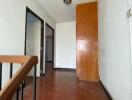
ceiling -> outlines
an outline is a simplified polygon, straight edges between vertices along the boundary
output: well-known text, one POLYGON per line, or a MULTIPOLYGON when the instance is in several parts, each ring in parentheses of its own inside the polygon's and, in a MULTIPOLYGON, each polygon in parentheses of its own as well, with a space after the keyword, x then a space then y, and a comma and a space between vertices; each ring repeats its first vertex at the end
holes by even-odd
POLYGON ((77 4, 85 3, 97 1, 98 0, 72 0, 72 4, 70 5, 65 5, 63 2, 63 0, 38 0, 40 3, 46 10, 50 15, 50 16, 56 20, 56 22, 63 22, 74 21, 76 17, 75 18, 76 14, 76 9, 75 9, 77 4))

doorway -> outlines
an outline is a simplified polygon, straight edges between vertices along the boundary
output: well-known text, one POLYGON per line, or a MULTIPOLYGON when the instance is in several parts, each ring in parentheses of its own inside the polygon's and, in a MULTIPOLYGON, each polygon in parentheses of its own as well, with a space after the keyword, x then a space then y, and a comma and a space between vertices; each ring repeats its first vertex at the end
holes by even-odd
MULTIPOLYGON (((30 9, 27 6, 26 11, 26 23, 25 27, 26 25, 25 30, 25 47, 24 54, 30 56, 36 56, 38 57, 38 61, 39 63, 37 65, 37 76, 40 77, 38 76, 43 76, 44 72, 43 74, 43 56, 44 40, 44 20, 42 19, 30 9)), ((32 70, 29 74, 32 76, 33 72, 32 70)))
POLYGON ((53 71, 54 67, 54 30, 50 25, 46 23, 45 29, 46 39, 45 55, 45 72, 47 73, 53 71))

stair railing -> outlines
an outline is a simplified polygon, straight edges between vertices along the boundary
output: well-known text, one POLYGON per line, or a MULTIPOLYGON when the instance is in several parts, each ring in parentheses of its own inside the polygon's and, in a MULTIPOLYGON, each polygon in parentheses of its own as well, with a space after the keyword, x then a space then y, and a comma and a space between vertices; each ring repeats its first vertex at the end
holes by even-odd
POLYGON ((24 85, 24 81, 26 78, 28 74, 34 66, 33 86, 33 100, 36 100, 36 65, 38 62, 38 60, 36 56, 12 56, 0 55, 0 100, 12 100, 12 99, 15 93, 16 95, 16 100, 19 100, 21 97, 21 100, 23 100, 24 99, 23 94, 24 85), (9 63, 10 65, 10 70, 9 74, 10 78, 8 82, 2 87, 2 67, 6 67, 2 65, 4 64, 2 63, 9 63), (14 63, 21 64, 21 65, 15 74, 13 74, 13 65, 14 63), (19 91, 21 90, 21 95, 19 95, 19 91))

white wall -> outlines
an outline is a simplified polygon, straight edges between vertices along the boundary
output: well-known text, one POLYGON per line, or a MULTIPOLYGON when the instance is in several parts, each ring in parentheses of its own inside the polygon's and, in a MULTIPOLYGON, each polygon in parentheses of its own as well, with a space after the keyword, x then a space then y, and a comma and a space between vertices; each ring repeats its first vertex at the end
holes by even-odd
MULTIPOLYGON (((0 13, 1 11, 0 20, 0 56, 1 54, 6 55, 18 55, 16 54, 23 55, 24 53, 24 48, 25 32, 25 28, 26 10, 26 6, 27 6, 37 14, 49 24, 54 28, 55 28, 56 23, 48 14, 43 8, 37 1, 38 0, 0 0, 0 13)), ((5 73, 9 73, 7 67, 5 68, 4 66, 4 73, 5 73)), ((9 76, 6 74, 6 75, 4 74, 3 76, 3 80, 5 79, 4 77, 9 76)))
POLYGON ((113 98, 113 100, 132 100, 131 76, 130 67, 131 69, 130 44, 130 28, 127 16, 128 4, 128 0, 99 0, 99 50, 99 58, 100 74, 100 78, 104 85, 106 87, 110 94, 113 98))
POLYGON ((55 67, 58 68, 71 68, 75 69, 76 67, 76 23, 74 22, 66 22, 62 23, 58 23, 56 24, 56 28, 55 43, 56 41, 55 45, 56 44, 55 53, 55 55, 56 53, 55 58, 56 56, 55 61, 56 59, 55 63, 55 67))
MULTIPOLYGON (((130 38, 131 44, 131 65, 132 63, 132 15, 129 19, 130 28, 130 32, 131 34, 130 33, 131 40, 130 38)), ((131 8, 132 10, 132 0, 128 0, 129 2, 129 10, 131 8)), ((130 68, 131 74, 131 84, 132 82, 132 67, 130 68)), ((131 89, 132 91, 132 86, 131 89)), ((131 96, 131 98, 132 98, 132 97, 131 96)))
MULTIPOLYGON (((27 29, 26 44, 26 55, 33 56, 38 56, 37 72, 37 76, 40 76, 40 44, 41 30, 41 21, 39 20, 34 21, 29 23, 27 23, 27 29)), ((32 70, 29 75, 34 75, 33 70, 32 70)))

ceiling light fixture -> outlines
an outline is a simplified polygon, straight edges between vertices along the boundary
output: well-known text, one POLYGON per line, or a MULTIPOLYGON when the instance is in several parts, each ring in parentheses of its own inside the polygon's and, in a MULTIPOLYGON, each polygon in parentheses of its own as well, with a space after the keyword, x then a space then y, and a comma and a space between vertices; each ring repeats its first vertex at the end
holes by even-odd
POLYGON ((64 0, 64 4, 68 5, 71 4, 72 0, 64 0))

